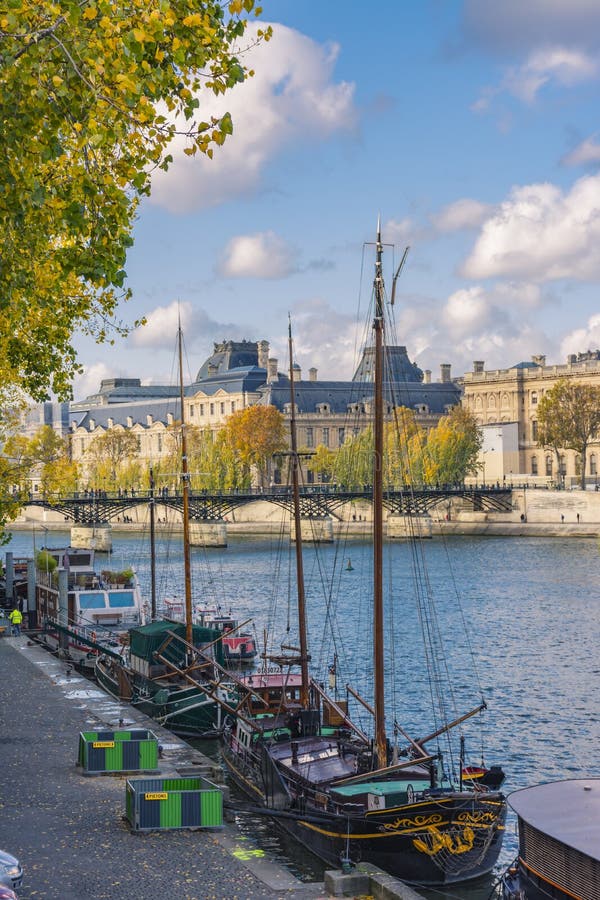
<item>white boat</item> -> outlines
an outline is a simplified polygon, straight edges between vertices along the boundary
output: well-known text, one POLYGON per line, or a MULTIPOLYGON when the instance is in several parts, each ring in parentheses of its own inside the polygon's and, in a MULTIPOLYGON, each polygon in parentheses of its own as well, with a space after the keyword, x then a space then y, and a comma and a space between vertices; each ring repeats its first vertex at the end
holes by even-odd
POLYGON ((145 624, 145 610, 137 577, 132 569, 116 572, 105 570, 98 572, 95 567, 94 550, 64 547, 60 548, 45 548, 36 555, 36 611, 37 627, 41 629, 40 638, 52 651, 60 649, 76 666, 93 670, 95 658, 100 651, 106 648, 117 649, 127 643, 130 629, 145 624))

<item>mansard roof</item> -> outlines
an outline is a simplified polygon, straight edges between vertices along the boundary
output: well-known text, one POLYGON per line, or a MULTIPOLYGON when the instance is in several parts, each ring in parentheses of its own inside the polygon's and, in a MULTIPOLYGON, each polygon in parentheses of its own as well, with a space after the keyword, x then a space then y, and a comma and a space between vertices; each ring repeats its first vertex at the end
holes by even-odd
POLYGON ((70 406, 71 411, 114 404, 146 402, 180 396, 178 386, 160 385, 141 385, 140 378, 112 378, 102 380, 99 391, 81 400, 72 402, 70 406))
MULTIPOLYGON (((417 383, 423 381, 423 373, 421 369, 409 360, 406 346, 386 346, 385 379, 395 383, 417 383)), ((362 357, 352 380, 358 382, 372 382, 374 375, 374 347, 368 346, 363 349, 362 357)))
MULTIPOLYGON (((231 393, 257 392, 266 381, 267 375, 267 370, 256 365, 238 367, 231 370, 224 369, 222 372, 202 378, 197 378, 195 382, 185 389, 186 396, 192 396, 201 391, 208 396, 212 396, 220 390, 231 393)), ((202 372, 203 366, 198 375, 202 372)))
MULTIPOLYGON (((369 382, 300 381, 295 384, 295 395, 297 408, 300 413, 315 413, 321 404, 328 404, 332 413, 345 414, 351 404, 369 402, 373 400, 373 385, 369 382)), ((384 384, 384 395, 388 403, 413 409, 424 404, 430 412, 436 414, 446 414, 448 407, 458 404, 460 397, 460 387, 452 382, 428 383, 404 381, 384 384)), ((290 387, 288 378, 280 375, 277 381, 264 385, 260 392, 262 396, 261 402, 273 405, 281 411, 290 403, 290 387)))
POLYGON ((125 403, 116 405, 92 407, 79 417, 72 416, 70 420, 78 426, 89 430, 91 420, 96 427, 108 428, 108 420, 112 419, 113 425, 121 425, 127 429, 128 418, 132 419, 133 424, 140 424, 147 428, 147 417, 151 415, 154 422, 161 422, 166 425, 170 414, 176 420, 180 419, 180 403, 179 398, 174 399, 150 401, 135 403, 125 403))
POLYGON ((259 360, 258 342, 244 340, 239 342, 230 340, 214 344, 213 354, 203 363, 198 372, 195 381, 200 382, 216 376, 222 376, 232 370, 251 369, 258 366, 259 360))

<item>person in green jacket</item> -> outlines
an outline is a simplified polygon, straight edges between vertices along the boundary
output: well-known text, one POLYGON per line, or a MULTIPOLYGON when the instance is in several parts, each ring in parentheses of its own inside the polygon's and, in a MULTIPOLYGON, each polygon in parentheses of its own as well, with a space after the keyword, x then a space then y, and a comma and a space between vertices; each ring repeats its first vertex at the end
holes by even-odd
POLYGON ((11 612, 9 615, 9 621, 11 622, 13 635, 20 635, 21 632, 20 627, 23 620, 23 616, 21 612, 17 606, 11 612))

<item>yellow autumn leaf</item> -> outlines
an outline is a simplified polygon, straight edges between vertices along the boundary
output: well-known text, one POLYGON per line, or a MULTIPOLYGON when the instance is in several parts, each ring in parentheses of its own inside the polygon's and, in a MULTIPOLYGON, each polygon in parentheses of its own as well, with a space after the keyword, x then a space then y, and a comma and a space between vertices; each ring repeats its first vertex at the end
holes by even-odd
POLYGON ((201 25, 202 21, 200 14, 196 13, 191 15, 190 15, 183 19, 183 25, 187 27, 192 27, 201 25))
POLYGON ((88 7, 83 13, 82 18, 85 20, 92 20, 97 17, 98 11, 96 7, 88 7))

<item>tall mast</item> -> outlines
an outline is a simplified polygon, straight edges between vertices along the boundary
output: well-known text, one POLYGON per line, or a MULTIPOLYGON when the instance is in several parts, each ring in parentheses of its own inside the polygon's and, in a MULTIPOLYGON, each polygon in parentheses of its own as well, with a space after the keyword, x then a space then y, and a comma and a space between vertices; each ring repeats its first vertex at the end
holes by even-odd
POLYGON ((183 540, 184 562, 185 604, 186 640, 189 644, 193 644, 192 611, 191 579, 190 533, 189 524, 189 478, 187 452, 187 441, 185 419, 183 375, 182 336, 181 323, 178 323, 178 332, 179 375, 180 389, 181 427, 181 453, 182 475, 183 509, 183 540))
POLYGON ((373 562, 374 576, 373 599, 373 661, 374 683, 375 737, 374 751, 378 768, 384 768, 387 764, 387 747, 385 727, 384 688, 384 643, 383 620, 383 406, 383 347, 384 325, 384 287, 382 269, 382 248, 380 222, 378 218, 374 288, 375 308, 373 326, 375 347, 374 372, 374 399, 375 403, 374 426, 373 495, 373 562))
POLYGON ((291 413, 290 418, 292 475, 293 508, 295 532, 295 542, 299 631, 301 678, 301 702, 303 707, 307 708, 309 704, 308 645, 307 637, 305 591, 303 568, 303 547, 302 543, 299 488, 299 463, 297 447, 296 416, 296 403, 294 379, 292 333, 290 320, 288 339, 291 413))
POLYGON ((149 473, 150 503, 149 502, 150 520, 150 544, 151 566, 151 614, 153 622, 156 618, 156 570, 155 547, 155 510, 154 489, 155 485, 153 468, 151 467, 149 473))

